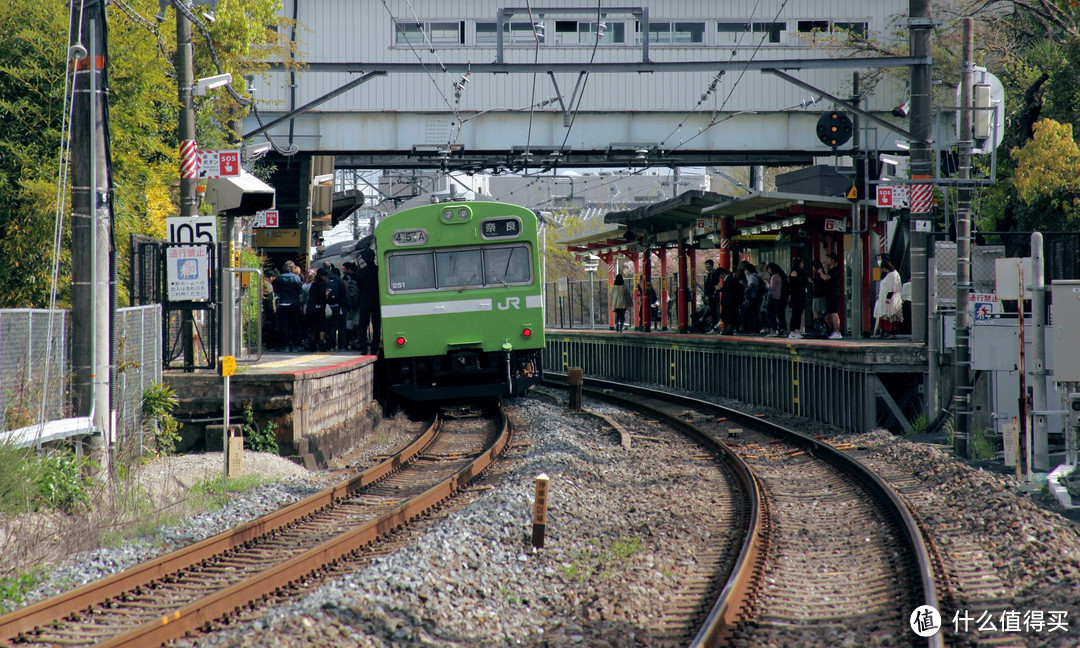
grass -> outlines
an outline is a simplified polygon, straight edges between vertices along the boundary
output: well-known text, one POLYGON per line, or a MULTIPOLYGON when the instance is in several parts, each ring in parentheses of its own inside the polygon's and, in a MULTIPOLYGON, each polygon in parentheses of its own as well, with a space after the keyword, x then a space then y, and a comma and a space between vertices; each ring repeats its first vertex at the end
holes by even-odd
POLYGON ((563 566, 563 573, 568 579, 579 582, 584 582, 595 576, 603 580, 610 579, 619 573, 619 568, 632 556, 644 550, 644 546, 640 538, 636 537, 625 538, 620 536, 611 541, 610 545, 605 546, 603 539, 593 539, 590 543, 590 547, 574 556, 571 563, 563 566))
POLYGON ((266 483, 265 479, 257 475, 245 475, 235 478, 229 478, 219 475, 202 481, 195 484, 189 493, 192 503, 196 509, 206 511, 220 509, 229 503, 229 493, 245 492, 266 483))
POLYGON ((26 595, 45 579, 45 572, 41 567, 36 567, 27 572, 11 577, 0 578, 0 614, 5 614, 26 605, 26 595))

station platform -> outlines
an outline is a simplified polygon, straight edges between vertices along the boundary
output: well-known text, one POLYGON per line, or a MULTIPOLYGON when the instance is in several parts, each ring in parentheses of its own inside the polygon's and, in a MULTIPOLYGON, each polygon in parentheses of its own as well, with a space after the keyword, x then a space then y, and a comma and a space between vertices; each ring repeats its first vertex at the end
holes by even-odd
POLYGON ((766 406, 856 432, 882 427, 897 432, 911 431, 910 415, 921 411, 922 386, 928 361, 925 345, 913 343, 910 338, 876 339, 849 338, 831 340, 741 335, 687 334, 655 329, 649 332, 575 329, 547 329, 544 361, 546 371, 563 372, 569 367, 581 367, 587 376, 649 384, 734 399, 756 405, 766 406))
MULTIPOLYGON (((273 423, 281 453, 311 468, 325 466, 328 460, 355 446, 357 437, 371 431, 381 415, 373 397, 375 356, 340 352, 336 353, 268 353, 252 363, 239 358, 236 372, 230 379, 230 424, 243 424, 246 409, 258 426, 273 423)), ((223 377, 209 371, 189 372, 171 370, 164 372, 163 380, 181 396, 175 415, 181 423, 182 450, 220 448, 223 419, 223 377)))

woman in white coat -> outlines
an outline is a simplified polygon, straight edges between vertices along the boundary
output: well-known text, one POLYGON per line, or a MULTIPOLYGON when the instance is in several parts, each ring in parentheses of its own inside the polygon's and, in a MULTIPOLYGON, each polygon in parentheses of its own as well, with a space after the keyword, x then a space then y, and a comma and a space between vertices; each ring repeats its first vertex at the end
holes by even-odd
POLYGON ((882 254, 879 258, 879 265, 884 275, 880 281, 878 297, 874 307, 873 314, 878 322, 878 332, 882 338, 890 338, 895 336, 900 329, 900 324, 903 320, 901 292, 902 284, 900 276, 888 255, 882 254))

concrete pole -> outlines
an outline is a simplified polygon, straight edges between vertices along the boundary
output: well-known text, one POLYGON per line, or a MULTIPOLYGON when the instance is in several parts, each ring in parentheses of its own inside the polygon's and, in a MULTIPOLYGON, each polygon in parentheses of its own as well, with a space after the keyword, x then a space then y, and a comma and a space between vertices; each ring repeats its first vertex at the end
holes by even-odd
POLYGON ((962 71, 960 107, 958 118, 960 128, 956 231, 957 255, 955 336, 956 346, 954 368, 954 382, 955 424, 954 449, 957 455, 963 457, 970 457, 970 448, 973 386, 971 377, 970 328, 968 302, 971 286, 971 205, 972 187, 971 183, 972 145, 973 29, 973 18, 963 18, 962 71))
POLYGON ((72 360, 74 377, 75 405, 78 415, 91 417, 95 432, 90 441, 91 457, 103 470, 99 477, 105 479, 108 475, 108 447, 111 429, 110 398, 111 317, 110 304, 111 268, 110 264, 111 218, 109 193, 111 188, 110 167, 105 139, 107 115, 105 77, 107 66, 107 48, 105 40, 105 3, 101 0, 88 0, 82 13, 73 15, 72 36, 71 49, 81 54, 72 62, 76 67, 73 102, 71 174, 72 228, 72 330, 85 333, 73 336, 72 360))
MULTIPOLYGON (((198 215, 197 178, 190 170, 190 158, 185 158, 185 154, 197 149, 193 93, 194 80, 191 24, 185 13, 178 9, 176 15, 177 47, 175 55, 175 67, 177 72, 178 96, 180 105, 178 137, 181 145, 179 215, 183 217, 192 217, 198 215)), ((184 366, 188 368, 194 367, 194 328, 192 311, 185 309, 182 313, 181 336, 184 358, 184 366)))
MULTIPOLYGON (((911 108, 910 131, 918 139, 910 143, 910 168, 913 182, 928 181, 933 177, 932 150, 929 143, 932 137, 932 65, 911 65, 911 108)), ((927 251, 933 240, 929 233, 916 230, 917 217, 913 213, 910 222, 910 262, 912 295, 911 310, 912 340, 916 343, 925 343, 928 307, 927 300, 927 251)), ((931 0, 909 0, 910 52, 912 57, 927 58, 931 56, 931 35, 933 26, 931 0)))
POLYGON ((1041 232, 1033 232, 1031 236, 1031 263, 1032 271, 1031 282, 1034 337, 1033 344, 1034 367, 1032 371, 1033 421, 1033 469, 1040 471, 1050 471, 1048 441, 1046 380, 1048 373, 1046 362, 1046 313, 1045 268, 1043 246, 1043 237, 1041 232))

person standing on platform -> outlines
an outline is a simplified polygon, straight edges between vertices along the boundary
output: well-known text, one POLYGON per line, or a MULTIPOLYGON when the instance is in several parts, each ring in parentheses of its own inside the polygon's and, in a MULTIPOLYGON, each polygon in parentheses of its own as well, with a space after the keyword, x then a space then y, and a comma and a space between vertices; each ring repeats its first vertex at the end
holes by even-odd
POLYGON ((748 261, 742 261, 741 266, 742 272, 746 279, 744 310, 741 316, 744 330, 747 334, 754 335, 763 332, 761 322, 761 312, 762 304, 767 295, 767 288, 763 280, 757 271, 756 266, 748 261))
POLYGON ((809 279, 807 275, 805 261, 800 257, 795 260, 788 278, 789 290, 789 305, 791 309, 789 339, 802 339, 804 330, 804 317, 809 279))
POLYGON ((766 326, 768 330, 768 335, 779 338, 783 332, 784 317, 786 309, 787 286, 786 277, 779 265, 770 261, 766 266, 768 274, 768 300, 766 314, 766 326))
POLYGON ((300 322, 301 312, 302 283, 298 275, 294 273, 295 264, 291 260, 286 262, 283 268, 283 272, 274 279, 273 287, 278 299, 277 309, 276 313, 281 347, 287 352, 300 351, 302 331, 300 322))
POLYGON ((722 283, 719 302, 721 323, 723 328, 722 335, 734 335, 739 329, 741 325, 740 308, 744 299, 744 287, 735 274, 728 272, 725 268, 720 268, 721 278, 722 283))
POLYGON ((357 337, 361 353, 373 355, 378 355, 381 343, 381 313, 379 309, 379 298, 378 271, 376 263, 376 252, 368 247, 361 252, 357 261, 357 280, 359 291, 359 307, 358 322, 356 326, 357 337), (370 343, 368 336, 369 326, 371 330, 370 343))
POLYGON ((902 281, 888 254, 881 254, 879 258, 879 266, 885 274, 880 281, 878 297, 873 310, 873 315, 877 320, 877 328, 881 337, 886 339, 894 337, 899 331, 900 324, 903 320, 901 291, 902 281))
POLYGON ((827 339, 841 339, 839 312, 842 299, 842 271, 839 265, 838 255, 834 253, 828 253, 823 264, 823 271, 821 275, 825 285, 825 319, 830 331, 827 339))
POLYGON ((720 329, 719 285, 721 281, 720 270, 716 268, 713 259, 707 259, 705 262, 705 274, 703 290, 703 294, 708 312, 711 318, 710 328, 720 329))
POLYGON ((615 316, 615 332, 622 332, 625 327, 626 310, 632 306, 633 299, 631 291, 628 285, 626 285, 623 275, 620 273, 615 276, 611 289, 609 301, 615 316))

